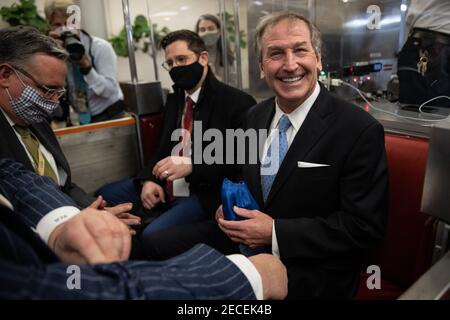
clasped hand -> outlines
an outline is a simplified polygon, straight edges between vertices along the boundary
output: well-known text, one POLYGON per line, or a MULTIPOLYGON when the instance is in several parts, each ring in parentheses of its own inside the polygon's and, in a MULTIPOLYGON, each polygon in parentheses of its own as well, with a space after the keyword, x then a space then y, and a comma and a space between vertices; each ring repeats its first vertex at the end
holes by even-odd
MULTIPOLYGON (((191 158, 187 157, 169 156, 159 161, 153 168, 152 173, 156 178, 160 180, 173 181, 177 179, 184 178, 192 173, 192 165, 191 158)), ((161 202, 165 203, 165 196, 163 188, 155 182, 149 181, 145 181, 141 193, 141 199, 143 207, 147 209, 151 209, 161 202)))
POLYGON ((49 237, 48 244, 63 262, 69 264, 86 264, 107 263, 127 260, 129 256, 131 248, 131 232, 125 223, 135 222, 139 218, 127 213, 132 209, 132 204, 123 204, 112 207, 107 210, 103 210, 104 202, 100 196, 91 206, 83 210, 72 218, 56 227, 49 237))
POLYGON ((233 209, 236 214, 247 219, 238 221, 229 221, 224 219, 222 207, 221 205, 216 212, 216 220, 220 228, 229 238, 235 242, 242 243, 251 247, 254 247, 272 244, 272 230, 273 220, 269 215, 257 210, 251 210, 235 207, 233 209))

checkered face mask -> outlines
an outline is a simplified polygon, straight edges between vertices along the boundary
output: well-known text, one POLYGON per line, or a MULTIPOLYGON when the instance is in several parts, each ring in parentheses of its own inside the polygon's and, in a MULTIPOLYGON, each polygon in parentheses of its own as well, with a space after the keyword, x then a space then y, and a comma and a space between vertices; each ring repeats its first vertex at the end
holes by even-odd
POLYGON ((42 122, 52 114, 59 106, 59 102, 55 102, 51 100, 45 98, 40 95, 37 90, 26 84, 19 78, 24 88, 20 96, 16 98, 12 98, 10 94, 8 89, 6 87, 7 94, 9 95, 11 108, 12 108, 15 114, 27 124, 36 123, 42 122))

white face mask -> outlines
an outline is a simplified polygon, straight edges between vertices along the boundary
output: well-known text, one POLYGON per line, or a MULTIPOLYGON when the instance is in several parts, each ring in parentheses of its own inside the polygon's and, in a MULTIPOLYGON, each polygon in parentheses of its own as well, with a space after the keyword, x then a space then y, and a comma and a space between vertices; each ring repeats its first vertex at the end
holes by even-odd
POLYGON ((220 37, 220 35, 218 31, 205 31, 207 32, 199 33, 199 35, 203 40, 204 41, 206 46, 209 47, 213 46, 216 44, 220 37))
POLYGON ((24 88, 20 96, 16 98, 12 98, 8 89, 6 88, 7 93, 10 99, 10 103, 11 107, 16 115, 23 121, 27 124, 36 123, 42 122, 50 116, 58 107, 60 103, 45 98, 40 95, 37 90, 28 85, 23 82, 19 76, 18 77, 24 88))

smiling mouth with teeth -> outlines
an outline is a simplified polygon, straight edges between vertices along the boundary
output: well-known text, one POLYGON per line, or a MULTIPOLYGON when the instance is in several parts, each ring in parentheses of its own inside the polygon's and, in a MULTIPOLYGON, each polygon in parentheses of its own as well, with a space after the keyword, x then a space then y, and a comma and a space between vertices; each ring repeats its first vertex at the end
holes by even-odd
POLYGON ((295 77, 286 77, 278 79, 285 83, 291 83, 299 81, 302 79, 303 79, 304 76, 297 76, 295 77))

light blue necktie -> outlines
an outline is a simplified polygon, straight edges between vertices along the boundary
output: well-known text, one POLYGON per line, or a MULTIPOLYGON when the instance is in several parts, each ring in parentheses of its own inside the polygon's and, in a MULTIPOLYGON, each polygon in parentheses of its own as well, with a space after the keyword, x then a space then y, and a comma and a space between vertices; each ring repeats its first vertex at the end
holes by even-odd
MULTIPOLYGON (((288 142, 286 132, 291 126, 291 123, 289 119, 285 114, 280 119, 277 126, 278 132, 278 140, 279 146, 278 151, 278 167, 272 170, 273 174, 264 174, 263 167, 269 165, 267 159, 276 156, 272 154, 272 149, 276 149, 273 144, 277 143, 277 139, 273 139, 267 151, 265 163, 261 166, 261 181, 263 197, 265 203, 266 201, 276 176, 279 168, 288 150, 288 142)), ((274 164, 269 164, 270 165, 274 164)))

